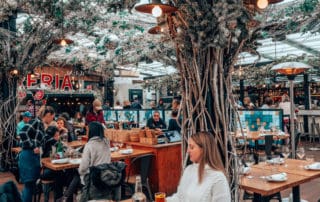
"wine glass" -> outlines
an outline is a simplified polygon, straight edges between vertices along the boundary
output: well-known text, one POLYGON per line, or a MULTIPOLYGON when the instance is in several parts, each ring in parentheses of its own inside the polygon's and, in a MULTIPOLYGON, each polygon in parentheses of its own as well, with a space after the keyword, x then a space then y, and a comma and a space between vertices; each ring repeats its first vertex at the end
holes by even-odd
POLYGON ((123 146, 123 144, 124 144, 122 140, 120 140, 119 139, 118 144, 120 150, 123 146))
MULTIPOLYGON (((296 154, 299 159, 302 160, 303 159, 305 155, 305 151, 303 147, 298 147, 296 154)), ((300 168, 304 166, 301 164, 300 164, 299 168, 300 166, 300 168)))
POLYGON ((301 160, 303 159, 305 155, 305 151, 303 147, 299 147, 298 149, 297 147, 297 152, 296 153, 297 157, 301 160))
MULTIPOLYGON (((290 154, 290 150, 288 146, 287 145, 283 145, 282 148, 282 154, 285 160, 285 163, 290 154)), ((284 166, 287 167, 288 167, 287 163, 286 162, 284 166)))
POLYGON ((314 161, 314 155, 308 154, 310 155, 306 155, 306 161, 309 163, 307 164, 312 164, 314 161))
MULTIPOLYGON (((255 163, 255 160, 253 154, 247 154, 246 156, 245 154, 243 161, 244 159, 245 166, 250 167, 255 163)), ((253 178, 253 176, 249 175, 248 174, 247 178, 253 178)))
MULTIPOLYGON (((267 165, 266 159, 267 161, 267 156, 263 155, 259 155, 259 166, 260 164, 264 174, 265 174, 265 169, 267 165)), ((261 175, 263 176, 259 176, 261 177, 259 178, 266 179, 266 175, 261 175)))

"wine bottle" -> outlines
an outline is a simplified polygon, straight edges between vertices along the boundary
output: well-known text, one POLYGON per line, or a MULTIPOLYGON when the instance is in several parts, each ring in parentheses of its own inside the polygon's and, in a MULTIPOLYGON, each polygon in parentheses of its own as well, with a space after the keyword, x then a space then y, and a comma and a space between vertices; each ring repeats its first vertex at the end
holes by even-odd
POLYGON ((63 158, 63 145, 60 139, 57 144, 56 149, 57 158, 63 158))
POLYGON ((136 176, 135 188, 135 192, 133 196, 132 197, 132 202, 147 202, 146 197, 142 190, 141 176, 137 175, 139 176, 136 176))

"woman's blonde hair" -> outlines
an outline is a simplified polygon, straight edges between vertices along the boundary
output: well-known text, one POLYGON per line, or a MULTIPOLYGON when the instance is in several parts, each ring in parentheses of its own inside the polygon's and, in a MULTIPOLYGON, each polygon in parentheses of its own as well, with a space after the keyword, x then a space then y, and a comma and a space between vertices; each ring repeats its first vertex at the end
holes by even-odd
POLYGON ((224 167, 218 147, 217 143, 214 137, 211 133, 207 132, 197 132, 191 136, 191 139, 200 147, 202 151, 202 155, 199 162, 199 171, 198 169, 199 183, 201 183, 202 182, 204 173, 204 169, 206 164, 215 170, 221 171, 225 173, 224 167))

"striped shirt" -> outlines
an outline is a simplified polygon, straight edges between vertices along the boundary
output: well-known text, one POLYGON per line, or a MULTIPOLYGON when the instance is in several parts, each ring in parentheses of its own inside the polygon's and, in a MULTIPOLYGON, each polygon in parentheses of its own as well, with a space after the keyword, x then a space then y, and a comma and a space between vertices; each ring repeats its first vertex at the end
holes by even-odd
POLYGON ((41 147, 43 145, 44 139, 45 134, 44 125, 41 120, 37 117, 34 119, 33 119, 21 129, 20 133, 21 145, 22 149, 33 149, 37 147, 41 147))

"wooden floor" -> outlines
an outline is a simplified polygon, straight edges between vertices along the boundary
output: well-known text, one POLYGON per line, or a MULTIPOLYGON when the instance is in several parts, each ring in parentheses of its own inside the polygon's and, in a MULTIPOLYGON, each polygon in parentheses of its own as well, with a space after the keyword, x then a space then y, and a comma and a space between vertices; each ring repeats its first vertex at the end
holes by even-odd
MULTIPOLYGON (((301 199, 307 200, 309 202, 318 202, 318 199, 320 199, 320 178, 301 185, 300 187, 301 199)), ((23 187, 23 185, 16 182, 16 181, 13 175, 9 172, 0 172, 0 184, 2 184, 7 181, 12 180, 15 182, 18 187, 19 191, 21 191, 23 187)), ((307 150, 313 145, 306 141, 302 141, 302 145, 304 146, 306 150, 306 154, 313 154, 315 157, 315 161, 316 161, 320 162, 320 151, 311 151, 307 150)), ((291 189, 289 189, 282 192, 281 191, 281 196, 284 198, 289 196, 291 189)), ((320 147, 320 143, 317 142, 316 146, 320 147)), ((52 193, 50 196, 52 197, 52 193)), ((50 200, 53 201, 53 200, 54 199, 50 200)), ((275 201, 277 200, 272 200, 275 201)))

